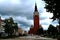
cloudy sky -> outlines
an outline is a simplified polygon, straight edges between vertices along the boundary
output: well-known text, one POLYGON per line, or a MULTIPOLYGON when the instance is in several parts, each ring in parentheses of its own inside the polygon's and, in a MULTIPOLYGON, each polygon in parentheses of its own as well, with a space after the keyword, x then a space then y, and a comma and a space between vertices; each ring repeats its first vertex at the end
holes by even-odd
POLYGON ((45 11, 47 10, 44 9, 45 4, 44 1, 40 0, 0 0, 0 15, 2 18, 3 19, 11 17, 13 17, 14 21, 18 23, 18 26, 24 30, 29 30, 30 26, 33 25, 33 15, 34 11, 35 3, 36 2, 39 14, 40 19, 40 23, 45 31, 46 29, 47 31, 49 24, 51 24, 55 26, 58 24, 57 21, 52 22, 52 19, 48 19, 50 18, 54 15, 53 14, 45 11))

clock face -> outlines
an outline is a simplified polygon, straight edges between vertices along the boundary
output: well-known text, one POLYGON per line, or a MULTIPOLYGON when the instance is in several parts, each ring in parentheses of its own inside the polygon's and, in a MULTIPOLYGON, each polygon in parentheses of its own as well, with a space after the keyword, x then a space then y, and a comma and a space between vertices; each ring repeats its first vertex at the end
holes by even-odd
POLYGON ((39 13, 37 12, 35 12, 34 15, 39 15, 39 13))

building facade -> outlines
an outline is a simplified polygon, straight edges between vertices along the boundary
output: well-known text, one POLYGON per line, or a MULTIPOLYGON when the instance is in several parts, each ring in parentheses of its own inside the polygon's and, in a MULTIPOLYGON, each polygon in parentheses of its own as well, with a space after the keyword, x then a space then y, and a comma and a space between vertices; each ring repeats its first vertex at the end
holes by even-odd
POLYGON ((23 34, 23 30, 20 28, 18 28, 18 32, 19 34, 23 34))
POLYGON ((1 19, 1 15, 0 18, 0 32, 4 32, 4 27, 3 26, 5 25, 4 20, 1 19))

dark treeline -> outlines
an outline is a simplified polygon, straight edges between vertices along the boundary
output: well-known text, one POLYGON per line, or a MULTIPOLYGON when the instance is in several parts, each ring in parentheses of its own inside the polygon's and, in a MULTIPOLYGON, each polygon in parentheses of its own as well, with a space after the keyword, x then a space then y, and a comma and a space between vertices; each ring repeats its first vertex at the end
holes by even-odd
POLYGON ((56 27, 51 24, 50 24, 48 28, 48 30, 43 30, 42 26, 40 29, 38 29, 36 34, 44 37, 48 37, 55 38, 60 37, 59 34, 60 36, 59 25, 56 26, 56 27))
MULTIPOLYGON (((58 29, 59 31, 55 33, 54 32, 58 30, 52 31, 54 33, 51 35, 55 35, 56 33, 56 35, 60 34, 60 0, 43 0, 45 3, 45 7, 43 8, 45 8, 47 12, 49 12, 53 14, 53 17, 49 19, 53 19, 54 20, 52 21, 57 20, 59 25, 58 24, 58 29)), ((55 29, 57 28, 53 28, 51 30, 55 29)), ((50 34, 52 33, 47 32, 50 34)), ((51 28, 47 28, 49 29, 51 28)), ((58 37, 60 37, 59 35, 58 37)), ((51 26, 51 25, 50 24, 50 26, 51 26)), ((48 31, 49 31, 50 30, 48 30, 48 31)))

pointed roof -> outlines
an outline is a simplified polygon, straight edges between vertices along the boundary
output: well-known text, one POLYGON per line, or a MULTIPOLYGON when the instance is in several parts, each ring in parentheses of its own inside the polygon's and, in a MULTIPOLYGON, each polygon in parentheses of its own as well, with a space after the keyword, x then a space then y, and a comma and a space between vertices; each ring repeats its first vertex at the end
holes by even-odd
POLYGON ((37 9, 37 4, 35 2, 35 11, 39 11, 37 9))

